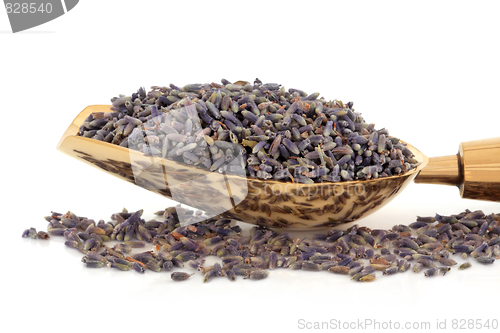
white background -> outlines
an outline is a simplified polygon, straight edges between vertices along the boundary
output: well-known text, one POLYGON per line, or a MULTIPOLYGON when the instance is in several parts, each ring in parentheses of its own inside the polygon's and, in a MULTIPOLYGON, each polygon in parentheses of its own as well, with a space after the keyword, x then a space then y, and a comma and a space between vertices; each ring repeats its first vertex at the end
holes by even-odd
MULTIPOLYGON (((498 311, 500 263, 485 267, 475 264, 467 271, 452 270, 446 277, 428 278, 412 272, 377 279, 374 283, 361 284, 333 274, 276 269, 263 281, 215 279, 204 284, 199 273, 184 283, 173 283, 168 273, 121 272, 109 269, 93 270, 83 267, 80 253, 65 247, 61 238, 55 236, 48 241, 21 239, 21 232, 28 227, 46 230, 45 214, 70 210, 81 216, 109 220, 109 216, 125 207, 130 210, 145 209, 145 217, 172 204, 159 196, 108 175, 56 151, 57 142, 76 115, 89 104, 108 104, 111 97, 136 91, 141 86, 179 84, 261 79, 312 92, 318 91, 328 99, 350 100, 365 119, 416 146, 429 157, 456 154, 460 142, 499 136, 500 114, 500 22, 498 18, 500 7, 497 1, 225 1, 108 1, 84 0, 65 16, 24 32, 11 34, 6 12, 0 9, 0 79, 2 163, 2 185, 1 298, 4 308, 0 313, 2 327, 17 327, 24 331, 47 328, 54 332, 122 331, 188 332, 201 331, 282 332, 303 331, 301 323, 373 319, 388 326, 388 322, 429 322, 435 328, 437 320, 446 321, 446 331, 451 331, 452 319, 500 320, 498 311)), ((481 208, 485 213, 500 212, 500 204, 461 199, 457 187, 412 184, 385 208, 357 223, 376 229, 414 222, 416 215, 450 214, 481 208)))

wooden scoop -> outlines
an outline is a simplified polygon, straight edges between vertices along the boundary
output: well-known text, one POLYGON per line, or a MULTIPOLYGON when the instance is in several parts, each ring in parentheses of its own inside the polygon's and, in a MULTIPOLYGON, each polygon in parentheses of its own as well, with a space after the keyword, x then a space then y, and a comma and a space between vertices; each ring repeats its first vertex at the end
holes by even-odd
MULTIPOLYGON (((419 163, 416 168, 400 175, 360 181, 328 182, 308 184, 251 178, 246 176, 246 172, 235 174, 221 174, 159 157, 147 156, 135 150, 77 135, 79 128, 91 112, 109 112, 110 105, 94 105, 86 108, 77 116, 61 138, 56 149, 136 185, 205 212, 205 216, 221 216, 268 227, 302 230, 333 226, 354 221, 383 207, 414 179, 416 183, 442 184, 459 186, 463 198, 500 201, 500 138, 462 143, 458 155, 428 158, 413 146, 406 144, 419 163)), ((191 223, 200 221, 189 216, 186 220, 191 223)))

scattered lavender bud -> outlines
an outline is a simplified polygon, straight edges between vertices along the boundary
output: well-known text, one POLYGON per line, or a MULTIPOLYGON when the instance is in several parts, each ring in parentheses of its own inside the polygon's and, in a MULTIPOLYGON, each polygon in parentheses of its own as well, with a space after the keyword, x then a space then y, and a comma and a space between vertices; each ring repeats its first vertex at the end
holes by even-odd
POLYGON ((171 279, 175 281, 184 281, 186 280, 193 275, 195 274, 193 273, 191 274, 183 272, 173 272, 171 275, 171 279))
MULTIPOLYGON (((388 230, 372 229, 355 225, 346 230, 331 229, 323 233, 303 238, 294 238, 288 233, 271 230, 259 225, 246 232, 231 220, 217 216, 186 226, 180 226, 179 215, 194 216, 194 211, 177 206, 167 208, 160 213, 166 221, 144 221, 141 210, 132 213, 125 210, 112 215, 112 222, 96 221, 70 213, 63 214, 53 213, 45 218, 49 223, 48 229, 64 231, 51 236, 65 236, 65 245, 86 254, 81 260, 87 267, 98 268, 106 266, 124 271, 133 270, 144 274, 146 269, 159 272, 172 270, 174 266, 200 271, 204 274, 203 281, 208 282, 214 277, 226 275, 230 281, 236 281, 236 275, 255 280, 266 278, 271 270, 277 267, 315 271, 324 271, 349 276, 353 281, 367 282, 375 280, 379 270, 382 276, 408 271, 411 267, 415 273, 425 268, 424 276, 446 275, 457 263, 450 255, 470 257, 482 264, 493 264, 500 253, 500 244, 497 240, 499 215, 466 211, 459 214, 445 216, 437 214, 435 218, 421 218, 413 228, 403 224, 398 224, 388 230), (222 261, 211 266, 203 266, 207 255, 217 255, 222 261), (111 247, 105 245, 112 239, 117 240, 126 236, 130 238, 111 247), (132 254, 132 248, 141 248, 149 245, 154 249, 132 254), (67 223, 76 227, 69 227, 61 222, 67 223), (144 237, 146 230, 150 237, 144 237)), ((293 197, 282 193, 267 193, 268 200, 272 199, 291 210, 294 205, 293 197)), ((22 237, 44 238, 43 232, 30 228, 23 232, 22 237)), ((175 281, 194 274, 176 272, 171 275, 175 281)), ((263 209, 263 196, 255 200, 256 209, 263 209)), ((459 271, 471 267, 470 262, 458 266, 459 271)), ((307 199, 301 209, 309 209, 307 199)), ((258 165, 266 164, 258 158, 258 165)))

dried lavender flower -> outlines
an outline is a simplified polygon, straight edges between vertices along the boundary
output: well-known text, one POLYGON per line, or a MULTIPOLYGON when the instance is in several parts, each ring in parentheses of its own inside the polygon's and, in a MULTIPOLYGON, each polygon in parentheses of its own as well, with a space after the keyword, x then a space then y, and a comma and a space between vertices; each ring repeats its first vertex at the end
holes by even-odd
MULTIPOLYGON (((437 214, 435 218, 417 218, 426 224, 418 224, 413 228, 400 223, 387 230, 371 229, 355 225, 346 230, 331 229, 323 234, 317 234, 303 238, 293 238, 290 234, 267 229, 261 226, 254 226, 246 235, 238 225, 233 225, 231 219, 222 219, 219 215, 187 226, 180 226, 179 215, 193 216, 195 212, 176 206, 161 211, 165 221, 144 221, 141 210, 134 212, 123 211, 112 215, 113 222, 107 223, 103 220, 96 222, 69 212, 65 214, 53 213, 46 218, 51 228, 64 230, 58 235, 66 238, 65 245, 85 253, 82 260, 86 266, 96 268, 106 266, 126 271, 132 269, 140 273, 145 273, 146 268, 156 272, 168 271, 176 267, 181 267, 201 271, 204 275, 203 281, 207 282, 214 277, 226 275, 230 281, 236 281, 236 275, 255 280, 266 278, 271 270, 279 267, 315 271, 327 270, 333 273, 348 275, 353 281, 367 282, 375 280, 377 275, 390 275, 409 270, 413 263, 413 272, 419 272, 425 268, 425 276, 446 275, 457 262, 452 256, 460 257, 463 253, 484 264, 493 264, 499 255, 500 247, 497 241, 499 215, 492 214, 487 217, 481 212, 466 211, 459 214, 444 216, 437 214), (127 234, 131 239, 110 247, 106 245, 113 235, 117 239, 127 234), (222 261, 211 266, 203 266, 207 255, 218 255, 222 261), (128 253, 134 248, 144 247, 149 244, 154 248, 137 253, 128 253), (68 227, 60 222, 64 220, 77 222, 76 227, 68 227), (145 229, 151 237, 144 237, 145 229)), ((171 278, 179 280, 194 274, 174 272, 171 278)), ((36 237, 42 233, 31 228, 24 231, 22 235, 27 238, 30 233, 36 237)), ((268 193, 284 201, 291 200, 282 194, 268 193)), ((460 271, 472 265, 468 262, 459 266, 460 271)))
POLYGON ((209 164, 207 160, 202 161, 195 151, 198 147, 196 136, 190 136, 203 131, 209 145, 231 144, 242 145, 245 156, 243 168, 249 177, 290 181, 290 177, 282 177, 286 169, 291 176, 293 168, 287 164, 289 157, 306 158, 319 165, 330 164, 330 168, 323 173, 316 172, 297 181, 310 183, 326 181, 360 180, 386 176, 407 171, 415 167, 413 155, 399 139, 391 138, 386 129, 375 130, 374 125, 366 123, 359 113, 354 111, 352 101, 345 104, 337 100, 329 101, 321 97, 319 93, 299 94, 300 89, 285 89, 279 84, 270 84, 255 80, 254 84, 247 82, 243 84, 204 84, 196 83, 184 85, 184 91, 172 83, 167 87, 152 87, 148 93, 142 88, 130 95, 112 98, 111 112, 95 114, 83 123, 77 135, 105 141, 149 154, 163 157, 213 171, 224 170, 225 163, 233 158, 227 156, 214 159, 209 164), (261 154, 275 159, 277 168, 255 174, 247 168, 246 159, 261 154), (337 164, 342 170, 332 170, 337 164))
POLYGON ((193 275, 194 275, 194 273, 190 274, 185 272, 173 272, 171 275, 171 279, 175 281, 184 281, 186 280, 193 275))

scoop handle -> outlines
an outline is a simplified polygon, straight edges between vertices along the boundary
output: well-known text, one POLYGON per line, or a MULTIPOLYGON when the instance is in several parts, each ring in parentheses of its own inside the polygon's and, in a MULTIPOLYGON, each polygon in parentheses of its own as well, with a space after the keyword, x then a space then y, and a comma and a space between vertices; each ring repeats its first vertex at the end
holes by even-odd
POLYGON ((439 184, 444 185, 453 185, 459 187, 461 198, 495 201, 500 202, 500 137, 460 143, 458 154, 449 156, 429 158, 429 162, 427 166, 421 170, 415 179, 415 183, 439 184))

